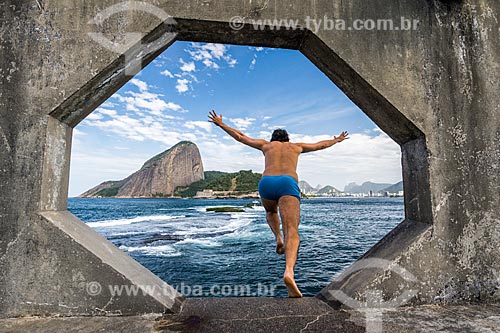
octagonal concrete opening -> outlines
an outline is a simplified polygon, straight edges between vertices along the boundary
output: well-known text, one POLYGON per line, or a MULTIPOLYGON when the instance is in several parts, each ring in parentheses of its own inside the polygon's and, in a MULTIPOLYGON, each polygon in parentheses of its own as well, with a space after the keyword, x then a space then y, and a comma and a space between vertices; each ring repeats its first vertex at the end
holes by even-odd
MULTIPOLYGON (((40 214, 69 236, 78 244, 109 265, 119 278, 136 285, 155 285, 159 289, 168 292, 145 293, 144 299, 126 310, 120 313, 134 313, 160 309, 177 310, 183 299, 181 295, 146 269, 122 252, 67 211, 67 198, 72 130, 76 125, 131 78, 130 72, 140 61, 145 66, 176 40, 286 48, 299 50, 333 81, 371 119, 401 147, 403 172, 405 211, 405 220, 367 252, 362 258, 376 258, 393 259, 431 224, 432 220, 426 143, 424 134, 409 120, 352 68, 346 63, 317 36, 308 30, 293 31, 264 29, 256 31, 248 25, 236 32, 225 22, 176 19, 175 33, 166 33, 168 27, 162 24, 142 39, 138 39, 124 54, 108 65, 104 71, 98 73, 79 90, 50 113, 42 182, 42 198, 40 206, 40 214)), ((361 270, 348 275, 343 280, 334 282, 317 296, 334 304, 339 304, 328 296, 329 289, 339 289, 351 296, 363 290, 373 274, 373 270, 361 270)), ((116 301, 115 308, 119 309, 120 303, 116 301)), ((107 283, 105 275, 101 283, 107 283)))
MULTIPOLYGON (((247 128, 236 127, 251 136, 269 138, 271 133, 259 133, 284 125, 292 135, 292 141, 300 141, 298 135, 338 134, 342 129, 348 129, 353 137, 344 144, 318 153, 301 155, 298 172, 301 180, 314 184, 333 185, 342 191, 345 181, 361 183, 368 180, 391 183, 401 180, 400 147, 379 130, 323 73, 298 51, 217 44, 202 44, 177 41, 75 127, 71 165, 69 210, 129 255, 186 296, 221 296, 210 291, 213 286, 244 286, 239 292, 236 287, 222 296, 286 296, 286 289, 281 280, 284 258, 276 255, 263 209, 245 208, 246 212, 219 215, 203 212, 205 206, 251 204, 253 200, 239 201, 204 199, 189 200, 163 199, 71 199, 97 185, 97 196, 108 197, 108 191, 99 186, 110 180, 124 179, 141 168, 144 161, 183 140, 192 140, 200 149, 204 170, 237 172, 243 168, 262 172, 262 153, 230 140, 223 132, 206 122, 206 103, 214 94, 228 124, 232 124, 232 118, 257 119, 247 128), (206 66, 191 54, 199 50, 211 50, 222 56, 214 59, 221 68, 216 70, 206 66), (177 94, 174 85, 180 78, 194 80, 188 92, 177 94), (209 125, 212 130, 185 128, 195 122, 209 125), (317 120, 312 120, 305 110, 318 110, 317 120), (191 63, 196 70, 184 72, 181 67, 191 63), (177 103, 179 110, 168 109, 169 103, 177 103), (385 153, 374 156, 372 148, 385 153), (165 105, 160 117, 158 105, 165 105), (327 181, 333 174, 337 174, 333 182, 327 181), (234 69, 230 64, 236 59, 238 63, 234 69), (145 101, 158 101, 156 107, 145 101), (235 149, 242 150, 234 156, 235 149), (223 228, 214 232, 215 226, 223 228)), ((401 199, 334 199, 303 200, 300 232, 302 240, 296 273, 303 296, 314 296, 331 281, 331 277, 363 254, 404 218, 403 203, 401 199)), ((165 197, 157 192, 152 197, 165 197)))

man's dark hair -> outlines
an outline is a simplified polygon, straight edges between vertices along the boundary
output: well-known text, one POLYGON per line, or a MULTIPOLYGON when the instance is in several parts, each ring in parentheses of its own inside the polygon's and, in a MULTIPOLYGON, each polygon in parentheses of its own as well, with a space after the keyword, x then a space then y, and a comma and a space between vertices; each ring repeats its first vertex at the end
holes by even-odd
POLYGON ((287 131, 283 129, 277 129, 273 131, 271 139, 271 143, 273 141, 287 142, 289 141, 289 137, 287 131))

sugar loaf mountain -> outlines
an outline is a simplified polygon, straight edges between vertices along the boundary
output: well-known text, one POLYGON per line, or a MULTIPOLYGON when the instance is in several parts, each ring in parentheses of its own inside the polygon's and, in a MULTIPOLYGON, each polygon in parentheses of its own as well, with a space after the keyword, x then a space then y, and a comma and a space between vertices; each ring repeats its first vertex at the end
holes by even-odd
POLYGON ((182 141, 165 151, 153 157, 144 163, 140 169, 124 179, 117 181, 106 181, 80 195, 80 197, 155 197, 172 196, 177 186, 186 186, 205 178, 201 156, 198 148, 193 142, 182 141))
MULTIPOLYGON (((147 198, 159 197, 224 198, 232 197, 239 198, 258 198, 258 183, 262 175, 248 170, 242 170, 231 173, 216 171, 204 171, 200 151, 194 143, 187 141, 181 141, 169 149, 147 160, 140 169, 124 179, 116 181, 106 181, 78 196, 85 198, 98 197, 110 197, 131 198, 138 197, 147 198)), ((330 185, 313 187, 305 181, 300 181, 299 186, 303 197, 372 196, 402 196, 402 182, 392 184, 366 182, 361 185, 350 183, 341 191, 330 185)))
POLYGON ((257 189, 261 174, 243 170, 235 173, 228 173, 216 171, 210 171, 204 172, 202 160, 198 147, 193 142, 183 141, 146 161, 140 169, 124 179, 117 181, 106 181, 78 196, 87 198, 94 197, 119 197, 123 198, 134 197, 193 197, 197 196, 204 197, 258 197, 257 189))

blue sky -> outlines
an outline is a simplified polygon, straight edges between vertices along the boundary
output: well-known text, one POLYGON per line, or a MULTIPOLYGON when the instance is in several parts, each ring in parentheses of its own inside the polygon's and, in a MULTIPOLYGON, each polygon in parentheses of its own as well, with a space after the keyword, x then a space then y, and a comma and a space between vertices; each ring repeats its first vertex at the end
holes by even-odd
POLYGON ((302 155, 299 164, 299 177, 313 185, 332 185, 342 190, 347 183, 368 181, 394 183, 401 180, 400 147, 386 135, 320 71, 299 51, 204 43, 176 42, 126 84, 75 128, 72 150, 70 185, 70 196, 75 196, 103 181, 122 179, 141 167, 144 161, 182 140, 189 140, 198 144, 206 170, 234 171, 251 169, 257 172, 263 172, 263 157, 260 152, 235 141, 218 128, 207 122, 207 114, 213 108, 222 115, 225 122, 253 137, 268 139, 274 128, 286 128, 294 142, 313 142, 329 138, 347 129, 351 138, 326 150, 302 155))

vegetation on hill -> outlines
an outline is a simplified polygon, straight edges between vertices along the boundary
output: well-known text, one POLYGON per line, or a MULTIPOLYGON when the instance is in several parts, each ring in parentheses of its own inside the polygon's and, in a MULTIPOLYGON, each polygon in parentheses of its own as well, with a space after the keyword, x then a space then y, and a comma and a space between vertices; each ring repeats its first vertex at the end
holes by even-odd
POLYGON ((188 186, 182 187, 177 187, 175 191, 175 196, 188 197, 194 197, 198 191, 208 190, 219 191, 228 191, 232 190, 236 192, 246 193, 258 191, 258 183, 262 175, 259 173, 255 173, 250 170, 242 170, 234 173, 228 173, 217 171, 207 171, 204 173, 205 179, 195 182, 188 186))
POLYGON ((112 197, 116 196, 119 190, 119 187, 109 187, 111 188, 106 188, 101 190, 98 192, 97 192, 95 196, 106 197, 112 197))
POLYGON ((91 196, 100 197, 112 197, 116 196, 123 182, 121 181, 108 181, 103 183, 96 187, 96 192, 91 196))

